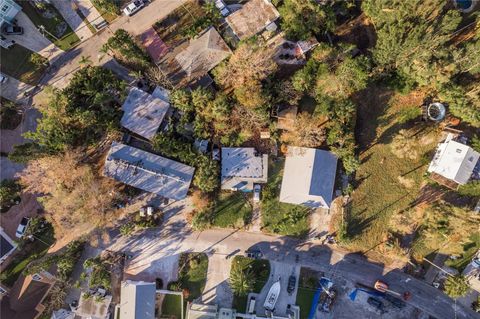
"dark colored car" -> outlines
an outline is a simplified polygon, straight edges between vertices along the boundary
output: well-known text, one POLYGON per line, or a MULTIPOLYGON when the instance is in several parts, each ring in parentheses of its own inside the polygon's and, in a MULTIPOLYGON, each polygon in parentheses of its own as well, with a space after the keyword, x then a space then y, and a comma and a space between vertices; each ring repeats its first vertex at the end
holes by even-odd
POLYGON ((4 34, 9 35, 21 35, 25 32, 24 31, 23 27, 12 25, 6 25, 2 30, 4 34))
POLYGON ((291 275, 288 280, 287 291, 290 295, 295 289, 296 283, 296 277, 293 275, 291 275))
POLYGON ((384 306, 383 302, 375 298, 371 297, 370 296, 367 300, 367 303, 374 307, 383 313, 384 311, 384 306))
POLYGON ((260 259, 264 256, 263 255, 259 250, 248 250, 250 251, 245 251, 245 257, 251 258, 254 259, 260 259))

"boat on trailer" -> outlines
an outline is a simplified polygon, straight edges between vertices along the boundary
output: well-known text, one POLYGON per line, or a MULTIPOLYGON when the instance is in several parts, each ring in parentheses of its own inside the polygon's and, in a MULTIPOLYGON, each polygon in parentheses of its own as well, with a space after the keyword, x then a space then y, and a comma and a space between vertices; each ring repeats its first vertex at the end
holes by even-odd
POLYGON ((267 295, 266 299, 264 303, 264 307, 265 309, 273 312, 280 293, 281 289, 280 279, 274 283, 273 284, 270 289, 267 295))

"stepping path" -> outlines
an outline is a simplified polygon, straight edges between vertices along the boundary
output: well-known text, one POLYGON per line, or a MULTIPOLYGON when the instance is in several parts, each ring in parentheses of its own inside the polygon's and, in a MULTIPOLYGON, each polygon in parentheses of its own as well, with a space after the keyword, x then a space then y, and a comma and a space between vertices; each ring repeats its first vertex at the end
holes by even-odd
POLYGON ((28 17, 25 13, 19 12, 16 17, 18 24, 24 28, 24 35, 10 35, 6 38, 13 40, 18 44, 34 52, 36 52, 49 60, 50 62, 64 52, 56 46, 49 40, 40 33, 37 28, 28 17))
POLYGON ((87 25, 77 13, 74 9, 76 3, 72 0, 50 0, 55 7, 60 13, 68 24, 77 35, 81 41, 85 40, 91 37, 93 34, 87 25))
MULTIPOLYGON (((104 23, 105 20, 103 18, 96 8, 97 7, 94 7, 90 0, 74 0, 76 3, 79 9, 84 15, 89 22, 95 27, 97 25, 104 23)), ((61 1, 63 0, 58 0, 61 1)))

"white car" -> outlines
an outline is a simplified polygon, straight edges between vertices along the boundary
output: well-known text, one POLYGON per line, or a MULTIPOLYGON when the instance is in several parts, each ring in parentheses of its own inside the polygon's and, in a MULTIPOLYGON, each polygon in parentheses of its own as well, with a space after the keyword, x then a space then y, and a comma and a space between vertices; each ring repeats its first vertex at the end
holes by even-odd
POLYGON ((127 16, 131 16, 145 6, 145 3, 141 0, 135 0, 127 5, 123 10, 123 11, 127 16))
POLYGON ((0 83, 5 83, 8 79, 4 74, 0 73, 0 83))
POLYGON ((23 217, 18 227, 17 226, 16 234, 15 234, 17 238, 22 238, 23 236, 24 235, 29 223, 29 218, 25 217, 23 217))
POLYGON ((253 200, 254 202, 258 202, 260 201, 261 185, 259 184, 255 184, 253 190, 253 200))

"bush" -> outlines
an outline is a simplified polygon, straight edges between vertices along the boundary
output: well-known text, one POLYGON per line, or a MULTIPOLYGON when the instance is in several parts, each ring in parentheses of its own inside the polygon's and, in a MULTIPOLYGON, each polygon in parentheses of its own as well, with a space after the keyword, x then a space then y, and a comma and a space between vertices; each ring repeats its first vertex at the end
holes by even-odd
POLYGON ((135 224, 131 222, 124 224, 120 226, 120 231, 121 235, 125 236, 129 236, 130 235, 134 232, 135 228, 135 224))
POLYGON ((476 180, 475 181, 471 181, 468 183, 459 187, 458 192, 460 195, 465 196, 475 197, 480 196, 480 181, 476 180))
POLYGON ((114 34, 114 36, 110 37, 107 42, 103 45, 102 50, 105 51, 111 51, 121 62, 129 67, 133 68, 137 70, 145 71, 150 65, 150 59, 148 55, 140 48, 129 33, 123 29, 118 29, 114 34))
POLYGON ((461 275, 457 275, 455 276, 449 276, 446 281, 444 289, 446 294, 452 298, 456 298, 464 296, 468 293, 469 287, 468 281, 467 281, 466 277, 465 277, 461 275))
POLYGON ((0 182, 0 209, 2 212, 6 211, 11 207, 17 203, 15 202, 20 200, 20 194, 22 189, 20 184, 15 180, 7 180, 7 179, 0 182))
POLYGON ((416 106, 409 106, 407 107, 402 109, 399 113, 398 122, 401 124, 407 123, 411 120, 415 119, 421 115, 422 111, 420 107, 416 106))

